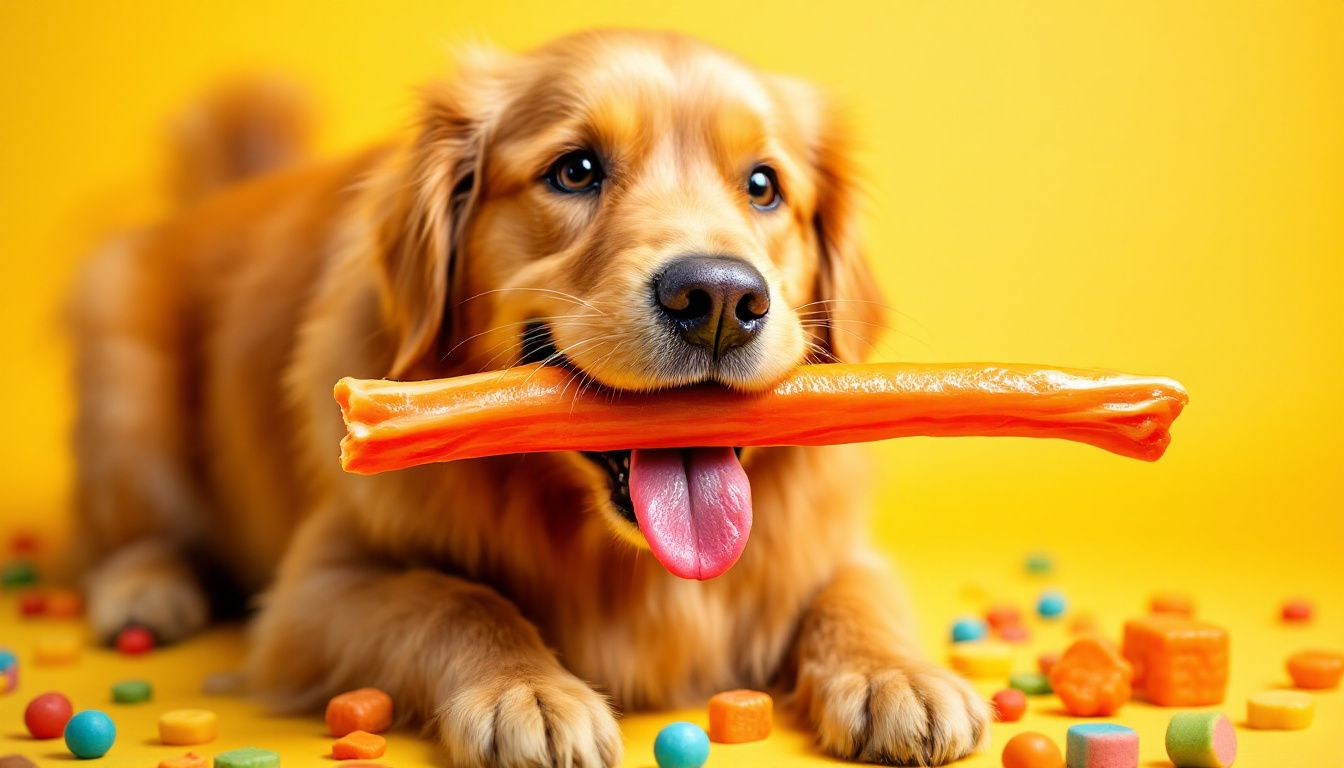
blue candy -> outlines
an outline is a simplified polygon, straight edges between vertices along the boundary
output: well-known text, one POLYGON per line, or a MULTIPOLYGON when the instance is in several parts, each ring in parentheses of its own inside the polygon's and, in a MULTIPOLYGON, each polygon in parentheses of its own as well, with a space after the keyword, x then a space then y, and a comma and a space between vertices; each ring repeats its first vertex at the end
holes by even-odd
POLYGON ((690 722, 680 721, 665 726, 656 737, 654 745, 654 756, 659 768, 701 768, 708 758, 710 746, 708 736, 702 728, 690 722))
POLYGON ((76 757, 84 759, 100 758, 110 750, 116 738, 116 728, 111 718, 103 712, 96 710, 85 710, 76 714, 67 722, 64 733, 64 737, 67 747, 76 757))
POLYGON ((1063 594, 1055 591, 1047 591, 1042 594, 1038 601, 1037 608, 1039 615, 1044 618, 1053 618, 1062 615, 1065 611, 1067 607, 1067 601, 1063 594))
POLYGON ((952 626, 952 642, 964 642, 982 639, 987 633, 986 623, 976 618, 963 618, 956 621, 952 626))

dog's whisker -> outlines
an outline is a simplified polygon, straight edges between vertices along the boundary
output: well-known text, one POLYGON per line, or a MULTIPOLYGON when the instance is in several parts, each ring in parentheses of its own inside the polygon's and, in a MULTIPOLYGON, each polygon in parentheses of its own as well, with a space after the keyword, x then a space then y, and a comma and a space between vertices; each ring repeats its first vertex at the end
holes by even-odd
MULTIPOLYGON (((589 313, 578 313, 566 315, 549 315, 498 324, 492 327, 469 336, 461 340, 441 356, 440 362, 446 360, 462 346, 479 337, 510 328, 534 322, 543 322, 550 323, 556 320, 568 320, 572 321, 589 319, 599 322, 603 322, 589 313)), ((497 348, 498 343, 486 351, 497 348)), ((582 325, 582 323, 572 323, 582 325)))
POLYGON ((545 294, 568 300, 587 307, 603 315, 609 314, 583 299, 563 291, 547 288, 521 287, 506 287, 487 290, 461 300, 458 305, 463 304, 488 295, 509 291, 536 292, 545 294))

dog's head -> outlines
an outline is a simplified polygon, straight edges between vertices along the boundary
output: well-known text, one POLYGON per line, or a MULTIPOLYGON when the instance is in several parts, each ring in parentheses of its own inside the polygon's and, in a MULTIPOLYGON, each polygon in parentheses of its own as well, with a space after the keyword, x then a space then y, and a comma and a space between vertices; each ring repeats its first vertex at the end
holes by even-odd
MULTIPOLYGON (((804 361, 856 360, 864 357, 881 322, 879 299, 858 248, 856 187, 844 130, 820 93, 799 81, 758 73, 722 51, 672 33, 594 32, 566 37, 524 56, 478 51, 465 59, 455 83, 429 93, 421 133, 384 221, 384 304, 399 339, 391 377, 444 375, 539 361, 571 367, 586 386, 646 390, 710 381, 741 390, 761 390, 804 361)), ((708 577, 735 561, 750 525, 750 494, 737 452, 695 448, 676 451, 620 451, 565 458, 592 483, 596 507, 622 537, 653 550, 678 575, 708 577), (729 539, 718 552, 702 541, 729 539)))

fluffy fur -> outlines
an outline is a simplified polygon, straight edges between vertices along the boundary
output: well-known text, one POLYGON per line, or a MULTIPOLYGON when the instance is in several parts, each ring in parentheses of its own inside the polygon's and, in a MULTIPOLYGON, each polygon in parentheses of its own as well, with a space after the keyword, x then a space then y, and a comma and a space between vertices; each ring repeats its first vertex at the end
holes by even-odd
POLYGON ((368 477, 342 475, 335 456, 343 428, 330 389, 339 376, 424 378, 506 366, 519 360, 523 323, 543 318, 586 386, 648 389, 707 379, 758 390, 803 360, 862 359, 881 317, 872 281, 858 248, 855 184, 844 131, 820 94, 803 83, 754 71, 725 53, 676 35, 612 31, 566 37, 528 54, 470 52, 452 84, 427 90, 417 139, 330 164, 298 164, 205 194, 228 180, 289 161, 297 124, 267 96, 258 111, 237 90, 205 112, 183 144, 204 170, 179 174, 184 199, 203 198, 156 228, 121 238, 91 260, 75 295, 78 347, 78 511, 86 541, 92 621, 103 640, 135 622, 173 641, 201 629, 224 594, 261 594, 246 671, 251 686, 282 710, 313 709, 340 690, 372 684, 392 693, 401 717, 434 731, 456 765, 614 765, 622 751, 613 709, 695 704, 717 690, 745 686, 792 692, 827 752, 872 761, 936 765, 971 752, 985 730, 986 706, 962 679, 919 658, 900 593, 866 547, 861 455, 853 447, 752 449, 742 458, 752 483, 756 523, 744 556, 726 575, 704 584, 676 579, 653 560, 635 529, 610 510, 604 476, 574 453, 507 456, 368 477), (694 251, 732 254, 750 261, 769 281, 773 302, 765 332, 731 361, 699 359, 659 338, 647 285, 665 259, 694 251), (564 151, 585 146, 599 150, 611 174, 600 195, 561 196, 540 179, 564 151), (776 168, 785 203, 766 213, 747 205, 745 177, 761 161, 776 168), (228 151, 243 125, 264 152, 228 151), (278 126, 279 141, 267 143, 256 122, 278 126))

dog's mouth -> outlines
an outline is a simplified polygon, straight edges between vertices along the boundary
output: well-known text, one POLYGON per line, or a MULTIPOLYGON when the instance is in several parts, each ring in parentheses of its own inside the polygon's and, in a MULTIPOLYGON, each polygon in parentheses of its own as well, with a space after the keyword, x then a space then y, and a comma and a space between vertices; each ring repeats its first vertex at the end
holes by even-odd
MULTIPOLYGON (((750 483, 740 461, 741 448, 709 447, 637 448, 581 454, 607 473, 610 503, 618 516, 641 532, 655 558, 671 573, 681 578, 706 580, 723 574, 736 562, 745 547, 752 525, 752 504, 750 483)), ((571 366, 557 350, 547 325, 535 321, 524 328, 522 362, 571 366)))

